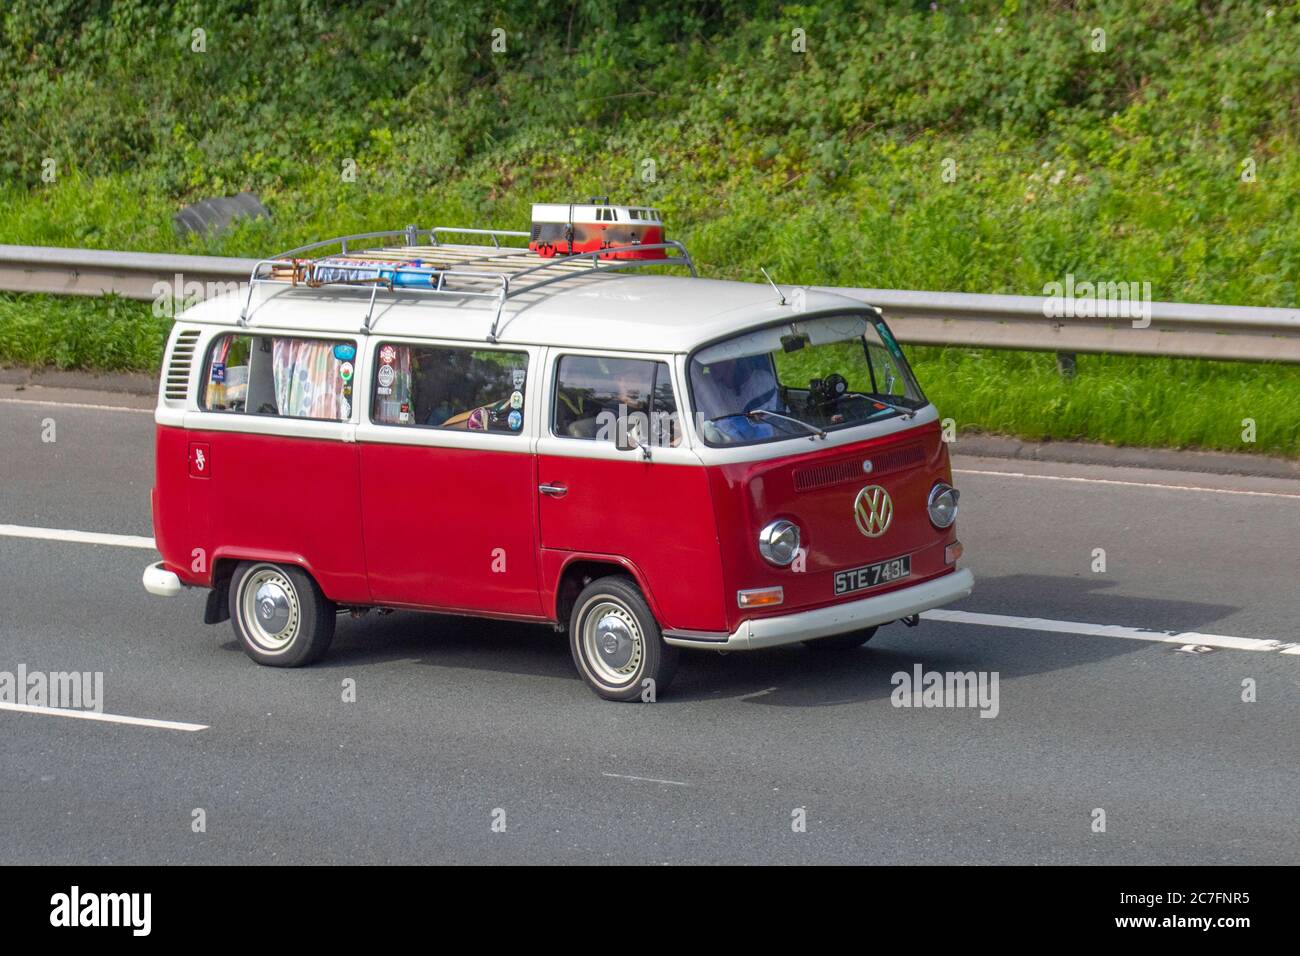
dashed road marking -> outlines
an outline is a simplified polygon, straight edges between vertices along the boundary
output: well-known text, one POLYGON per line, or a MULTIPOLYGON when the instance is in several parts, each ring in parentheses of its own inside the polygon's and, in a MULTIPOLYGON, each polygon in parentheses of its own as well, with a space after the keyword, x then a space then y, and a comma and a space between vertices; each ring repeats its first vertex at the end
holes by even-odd
POLYGON ((96 544, 143 549, 156 551, 156 541, 150 537, 94 532, 0 524, 0 536, 25 538, 87 544, 96 544))
POLYGON ((195 732, 208 729, 208 725, 151 718, 143 718, 96 712, 13 703, 0 702, 0 710, 47 716, 54 716, 111 723, 188 732, 195 732))
POLYGON ((1125 480, 1039 474, 1006 471, 953 468, 953 474, 963 474, 1084 483, 1163 490, 1185 491, 1243 496, 1265 497, 1300 500, 1300 493, 1270 492, 1171 484, 1125 480))
POLYGON ((604 772, 602 776, 610 778, 614 778, 642 782, 646 782, 683 787, 687 787, 690 785, 685 782, 654 778, 604 772))
POLYGON ((123 412, 153 415, 156 411, 152 408, 142 408, 82 403, 27 399, 0 398, 0 403, 34 406, 82 409, 104 411, 123 412))
POLYGON ((941 608, 923 612, 921 618, 948 623, 968 624, 1085 636, 1120 638, 1184 646, 1193 645, 1227 649, 1257 651, 1272 651, 1284 654, 1300 654, 1300 644, 1269 639, 1260 639, 1190 632, 1164 631, 1117 625, 1108 625, 962 611, 941 608))

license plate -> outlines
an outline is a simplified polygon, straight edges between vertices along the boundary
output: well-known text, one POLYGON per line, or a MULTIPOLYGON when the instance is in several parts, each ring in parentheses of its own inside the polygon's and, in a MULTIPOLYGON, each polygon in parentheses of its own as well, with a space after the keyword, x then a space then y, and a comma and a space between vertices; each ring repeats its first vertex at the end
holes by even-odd
POLYGON ((902 556, 862 567, 838 572, 835 576, 834 594, 838 595, 871 588, 905 578, 910 575, 910 556, 902 556))

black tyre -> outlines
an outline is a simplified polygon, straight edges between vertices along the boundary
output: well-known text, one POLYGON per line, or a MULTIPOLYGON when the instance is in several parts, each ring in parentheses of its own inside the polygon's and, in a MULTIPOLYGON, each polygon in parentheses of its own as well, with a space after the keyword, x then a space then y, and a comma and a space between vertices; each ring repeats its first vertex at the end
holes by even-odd
POLYGON ((843 651, 855 649, 863 645, 875 635, 877 627, 873 626, 854 631, 810 640, 804 642, 808 647, 816 650, 833 651, 843 651))
POLYGON ((233 628, 246 653, 259 664, 282 667, 306 666, 325 654, 334 635, 336 607, 323 594, 312 577, 300 568, 263 562, 243 562, 236 569, 229 587, 229 609, 233 628))
POLYGON ((674 676, 678 663, 679 649, 664 642, 658 625, 640 591, 630 579, 619 576, 609 576, 592 581, 577 597, 569 623, 570 648, 578 671, 591 689, 606 700, 634 701, 656 697, 664 692, 674 676))

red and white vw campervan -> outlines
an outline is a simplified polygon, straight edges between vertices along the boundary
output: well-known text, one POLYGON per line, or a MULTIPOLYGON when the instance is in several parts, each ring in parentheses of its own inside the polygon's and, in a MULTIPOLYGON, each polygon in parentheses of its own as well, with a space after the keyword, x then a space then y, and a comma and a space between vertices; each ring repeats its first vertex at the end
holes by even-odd
POLYGON ((299 667, 327 651, 338 613, 375 607, 537 622, 567 628, 576 668, 597 695, 614 700, 648 699, 669 685, 681 649, 746 650, 802 642, 814 648, 856 648, 882 626, 968 595, 973 575, 958 566, 957 497, 937 417, 877 309, 825 292, 700 278, 680 242, 656 243, 665 258, 610 260, 597 253, 549 257, 499 244, 503 231, 410 229, 318 243, 257 264, 246 290, 206 300, 179 315, 167 346, 156 416, 155 536, 162 560, 146 569, 143 584, 153 594, 173 596, 183 587, 207 588, 206 622, 229 620, 247 653, 261 664, 299 667), (492 245, 449 244, 449 234, 488 236, 492 245), (359 241, 402 236, 386 249, 357 250, 359 241), (689 268, 691 276, 652 274, 663 265, 689 268))

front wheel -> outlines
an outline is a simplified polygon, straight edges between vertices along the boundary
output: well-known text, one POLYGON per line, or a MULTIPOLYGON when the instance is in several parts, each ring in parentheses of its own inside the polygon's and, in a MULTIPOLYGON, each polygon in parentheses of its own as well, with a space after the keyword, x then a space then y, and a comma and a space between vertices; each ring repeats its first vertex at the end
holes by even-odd
POLYGON ((810 649, 829 651, 842 651, 851 650, 861 646, 871 639, 877 631, 877 627, 873 626, 850 632, 809 640, 804 642, 810 649))
POLYGON ((618 701, 653 700, 668 687, 677 669, 679 649, 664 642, 658 625, 638 588, 627 578, 610 576, 595 580, 584 588, 574 605, 569 624, 571 652, 579 673, 594 692, 605 699, 618 701))
POLYGON ((335 605, 326 598, 310 575, 298 567, 260 562, 244 562, 236 569, 229 588, 229 611, 234 630, 248 656, 260 664, 283 667, 303 666, 318 660, 327 650, 335 631, 335 605))

